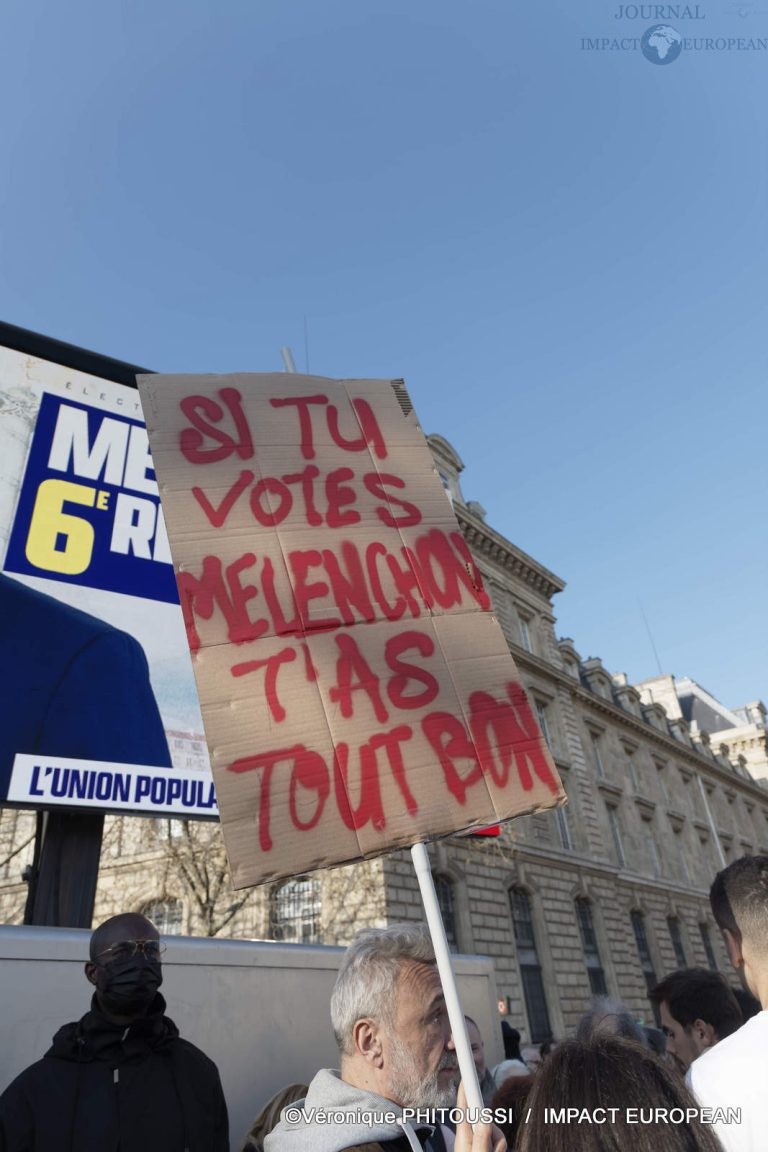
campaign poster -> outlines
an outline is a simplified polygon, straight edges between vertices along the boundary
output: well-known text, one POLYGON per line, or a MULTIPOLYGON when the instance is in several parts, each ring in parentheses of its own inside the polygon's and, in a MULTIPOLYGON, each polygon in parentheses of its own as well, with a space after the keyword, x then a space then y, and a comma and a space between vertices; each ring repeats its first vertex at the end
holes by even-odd
POLYGON ((137 389, 5 346, 0 346, 0 654, 3 670, 0 734, 0 802, 30 808, 64 807, 210 818, 218 815, 200 713, 157 486, 137 389))

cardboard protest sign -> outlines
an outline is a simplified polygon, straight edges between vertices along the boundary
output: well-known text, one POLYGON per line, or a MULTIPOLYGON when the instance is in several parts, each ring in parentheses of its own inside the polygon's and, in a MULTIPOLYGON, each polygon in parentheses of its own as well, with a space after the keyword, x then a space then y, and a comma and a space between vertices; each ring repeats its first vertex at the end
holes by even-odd
POLYGON ((286 375, 233 376, 142 376, 138 379, 201 703, 225 838, 236 887, 257 884, 549 807, 565 797, 475 564, 458 526, 402 384, 286 375))

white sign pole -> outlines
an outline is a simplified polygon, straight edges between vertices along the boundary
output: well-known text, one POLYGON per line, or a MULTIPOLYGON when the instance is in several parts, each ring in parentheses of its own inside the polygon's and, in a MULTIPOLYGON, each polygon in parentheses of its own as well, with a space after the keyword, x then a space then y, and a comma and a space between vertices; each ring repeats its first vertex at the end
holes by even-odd
POLYGON ((455 975, 439 907, 427 851, 425 843, 416 843, 410 849, 420 889, 446 1003, 458 1060, 459 1067, 466 1095, 468 1108, 473 1111, 483 1109, 483 1102, 466 1026, 465 1016, 459 998, 455 975))

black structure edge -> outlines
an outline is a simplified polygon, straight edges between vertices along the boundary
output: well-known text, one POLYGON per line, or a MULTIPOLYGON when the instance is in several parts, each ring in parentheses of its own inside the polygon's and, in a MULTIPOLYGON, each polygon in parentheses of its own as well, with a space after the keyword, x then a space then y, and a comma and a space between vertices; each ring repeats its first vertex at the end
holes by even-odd
POLYGON ((136 388, 135 375, 153 371, 107 356, 1 321, 0 322, 0 344, 26 355, 31 355, 82 372, 136 388))

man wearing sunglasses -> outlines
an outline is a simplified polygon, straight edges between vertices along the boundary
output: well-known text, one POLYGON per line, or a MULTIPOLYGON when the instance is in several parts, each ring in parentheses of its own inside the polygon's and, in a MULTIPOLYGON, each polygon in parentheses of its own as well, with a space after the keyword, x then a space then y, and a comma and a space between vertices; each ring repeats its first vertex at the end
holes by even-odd
POLYGON ((158 990, 162 981, 161 955, 164 949, 155 926, 142 915, 124 914, 109 919, 94 931, 90 943, 90 960, 85 965, 85 975, 95 989, 90 1010, 80 1021, 61 1027, 45 1057, 24 1071, 0 1096, 0 1152, 149 1152, 229 1152, 227 1111, 217 1068, 197 1047, 179 1037, 178 1029, 165 1014, 165 1002, 158 990))

